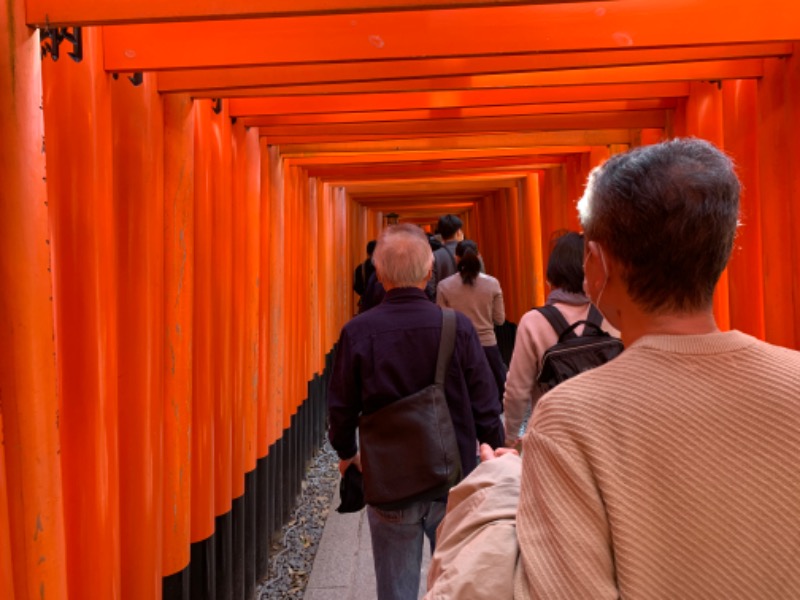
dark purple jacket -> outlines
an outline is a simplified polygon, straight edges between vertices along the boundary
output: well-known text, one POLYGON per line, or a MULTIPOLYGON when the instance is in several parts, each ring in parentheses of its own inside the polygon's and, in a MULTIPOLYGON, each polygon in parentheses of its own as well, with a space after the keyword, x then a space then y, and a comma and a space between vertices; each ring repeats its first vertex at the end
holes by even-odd
MULTIPOLYGON (((357 452, 356 435, 359 415, 365 410, 371 412, 393 401, 414 393, 433 383, 441 330, 441 309, 429 301, 425 293, 417 288, 401 288, 389 291, 381 304, 349 321, 342 329, 329 386, 329 440, 341 459, 351 458, 357 452)), ((476 467, 476 439, 497 448, 504 444, 504 429, 500 419, 501 406, 493 376, 474 328, 466 316, 458 312, 454 352, 446 375, 445 391, 458 442, 464 476, 476 467)))

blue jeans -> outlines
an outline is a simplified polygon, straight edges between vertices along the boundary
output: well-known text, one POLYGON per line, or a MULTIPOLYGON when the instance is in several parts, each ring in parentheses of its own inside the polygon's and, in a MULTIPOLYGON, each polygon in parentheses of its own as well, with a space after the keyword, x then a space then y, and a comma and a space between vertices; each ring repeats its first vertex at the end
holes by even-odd
POLYGON ((367 514, 371 535, 376 576, 378 600, 417 600, 419 591, 424 535, 429 538, 431 553, 434 552, 436 529, 445 515, 446 503, 435 501, 415 503, 408 507, 397 510, 382 510, 371 506, 367 506, 367 514))

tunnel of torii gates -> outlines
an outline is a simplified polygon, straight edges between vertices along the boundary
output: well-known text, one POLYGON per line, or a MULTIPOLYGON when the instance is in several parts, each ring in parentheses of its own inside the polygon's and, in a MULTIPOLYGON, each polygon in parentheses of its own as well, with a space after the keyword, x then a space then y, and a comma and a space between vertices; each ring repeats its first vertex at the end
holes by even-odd
POLYGON ((7 600, 59 599, 250 598, 267 568, 270 537, 290 515, 306 462, 320 444, 325 424, 325 382, 338 332, 355 311, 351 274, 391 214, 429 228, 442 213, 458 213, 503 288, 510 323, 545 299, 544 267, 553 233, 579 227, 575 206, 589 170, 613 153, 676 136, 698 136, 715 142, 735 159, 744 185, 741 226, 732 260, 717 289, 714 308, 721 328, 736 328, 780 345, 800 347, 800 49, 800 4, 794 0, 627 0, 584 2, 361 0, 138 0, 134 2, 3 0, 0 60, 0 432, 0 597, 7 600))

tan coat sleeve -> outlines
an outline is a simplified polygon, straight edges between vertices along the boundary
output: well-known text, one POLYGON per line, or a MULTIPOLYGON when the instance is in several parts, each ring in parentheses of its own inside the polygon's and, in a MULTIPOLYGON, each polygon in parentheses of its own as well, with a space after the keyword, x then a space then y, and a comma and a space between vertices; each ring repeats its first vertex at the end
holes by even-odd
POLYGON ((450 600, 456 598, 503 600, 513 600, 515 572, 517 566, 518 548, 516 536, 516 512, 518 500, 521 464, 518 455, 507 455, 481 464, 463 481, 449 492, 447 513, 438 530, 436 548, 429 570, 427 600, 450 600))

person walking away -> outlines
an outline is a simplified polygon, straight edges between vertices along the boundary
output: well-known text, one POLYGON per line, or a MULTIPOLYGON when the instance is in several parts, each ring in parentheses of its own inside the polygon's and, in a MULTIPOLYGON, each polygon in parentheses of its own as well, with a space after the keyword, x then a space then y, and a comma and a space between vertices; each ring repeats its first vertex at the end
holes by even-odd
POLYGON ((426 286, 425 292, 432 301, 436 301, 436 291, 439 282, 449 276, 455 273, 457 267, 455 249, 458 243, 464 239, 463 224, 460 218, 456 215, 448 214, 439 218, 437 226, 437 234, 441 236, 444 246, 434 252, 434 261, 432 275, 426 286))
POLYGON ((769 344, 736 330, 720 331, 713 310, 713 292, 734 248, 739 216, 740 185, 731 160, 706 140, 678 139, 612 156, 591 178, 578 209, 586 237, 585 290, 598 308, 620 332, 626 349, 615 360, 563 382, 539 400, 524 439, 522 456, 502 455, 482 445, 483 462, 474 475, 484 478, 478 497, 467 492, 472 476, 454 489, 431 566, 428 598, 458 597, 466 589, 470 598, 501 600, 496 587, 484 594, 467 564, 481 564, 483 573, 510 563, 515 555, 497 556, 497 546, 466 544, 479 533, 513 522, 502 530, 518 539, 513 598, 577 598, 643 600, 694 598, 707 600, 800 599, 798 548, 800 532, 800 351, 769 344), (449 515, 469 507, 471 530, 449 522, 449 515), (520 478, 519 500, 515 515, 508 502, 513 485, 494 485, 520 478))
POLYGON ((502 359, 495 334, 494 325, 502 325, 505 321, 505 311, 502 290, 498 279, 481 272, 481 262, 477 244, 471 240, 463 240, 456 245, 457 272, 439 282, 437 289, 436 300, 438 305, 455 309, 466 315, 475 327, 498 389, 499 397, 502 397, 506 378, 506 367, 502 359))
MULTIPOLYGON (((387 227, 380 236, 373 256, 378 277, 387 291, 383 303, 349 321, 341 331, 328 390, 329 440, 341 459, 339 467, 342 473, 352 464, 361 469, 361 457, 356 441, 356 432, 361 415, 379 416, 381 409, 428 386, 433 382, 442 330, 442 309, 429 301, 424 290, 432 271, 433 256, 427 239, 421 229, 408 223, 387 227)), ((497 448, 504 443, 496 385, 474 328, 466 316, 454 312, 456 323, 454 350, 446 371, 444 388, 464 476, 476 467, 475 439, 497 448)), ((417 598, 424 538, 428 537, 432 552, 435 548, 435 531, 445 511, 446 496, 428 500, 414 501, 399 507, 366 506, 371 535, 379 600, 412 600, 417 598)), ((415 449, 413 440, 408 441, 408 455, 398 454, 395 461, 411 460, 415 449)), ((365 488, 371 478, 381 475, 363 469, 365 488)))
POLYGON ((354 272, 353 285, 353 289, 359 297, 358 304, 359 312, 363 312, 362 307, 362 301, 367 289, 368 284, 370 277, 374 272, 374 266, 372 262, 372 257, 376 243, 374 239, 367 243, 366 249, 367 255, 367 259, 357 266, 354 272))
MULTIPOLYGON (((558 335, 543 313, 535 309, 524 314, 519 323, 505 388, 503 399, 507 446, 515 447, 525 430, 528 418, 544 390, 537 383, 537 378, 542 368, 542 360, 546 351, 558 342, 558 335)), ((548 284, 551 290, 546 300, 546 305, 554 306, 570 325, 587 319, 592 302, 583 292, 584 273, 583 268, 584 244, 583 236, 575 232, 568 232, 555 240, 548 262, 546 274, 548 284)), ((601 327, 614 335, 618 333, 604 321, 601 327)), ((582 335, 584 325, 578 325, 575 330, 576 335, 582 335)))

